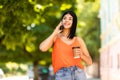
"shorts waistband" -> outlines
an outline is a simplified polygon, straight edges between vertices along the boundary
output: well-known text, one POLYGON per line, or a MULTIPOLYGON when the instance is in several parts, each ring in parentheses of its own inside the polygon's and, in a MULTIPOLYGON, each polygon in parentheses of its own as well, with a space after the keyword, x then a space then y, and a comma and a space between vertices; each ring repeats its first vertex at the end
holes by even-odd
POLYGON ((76 66, 72 66, 68 67, 63 67, 60 69, 67 71, 65 70, 69 70, 73 71, 77 70, 78 67, 76 66))

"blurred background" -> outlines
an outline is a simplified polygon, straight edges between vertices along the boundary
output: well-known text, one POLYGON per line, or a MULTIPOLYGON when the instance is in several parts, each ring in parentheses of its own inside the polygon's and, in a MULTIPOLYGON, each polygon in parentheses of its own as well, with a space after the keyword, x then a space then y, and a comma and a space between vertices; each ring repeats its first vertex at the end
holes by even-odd
POLYGON ((41 52, 39 49, 39 44, 46 38, 50 35, 56 26, 60 21, 61 16, 64 11, 64 10, 68 9, 72 10, 76 13, 78 18, 77 31, 77 35, 82 37, 84 39, 89 51, 91 56, 93 60, 93 64, 90 66, 86 65, 85 69, 88 80, 120 80, 119 73, 120 75, 120 46, 119 48, 120 42, 120 1, 118 0, 63 0, 0 0, 0 80, 50 80, 54 80, 54 76, 53 69, 51 63, 51 54, 52 48, 50 49, 46 52, 41 52))

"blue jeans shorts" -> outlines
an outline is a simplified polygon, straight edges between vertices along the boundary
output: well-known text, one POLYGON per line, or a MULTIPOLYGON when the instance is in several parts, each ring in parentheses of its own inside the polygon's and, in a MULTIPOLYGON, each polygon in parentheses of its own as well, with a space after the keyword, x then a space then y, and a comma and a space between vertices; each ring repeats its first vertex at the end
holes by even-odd
POLYGON ((84 70, 81 69, 75 66, 70 67, 64 68, 64 67, 57 71, 55 75, 55 80, 87 80, 84 70))

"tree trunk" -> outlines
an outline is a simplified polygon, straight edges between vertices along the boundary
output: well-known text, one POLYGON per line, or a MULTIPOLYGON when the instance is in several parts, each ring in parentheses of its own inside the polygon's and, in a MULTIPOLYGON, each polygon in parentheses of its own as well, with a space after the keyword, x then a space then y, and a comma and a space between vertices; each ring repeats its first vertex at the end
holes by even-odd
POLYGON ((39 79, 38 70, 38 61, 34 61, 33 64, 34 77, 34 80, 39 80, 38 77, 39 79))

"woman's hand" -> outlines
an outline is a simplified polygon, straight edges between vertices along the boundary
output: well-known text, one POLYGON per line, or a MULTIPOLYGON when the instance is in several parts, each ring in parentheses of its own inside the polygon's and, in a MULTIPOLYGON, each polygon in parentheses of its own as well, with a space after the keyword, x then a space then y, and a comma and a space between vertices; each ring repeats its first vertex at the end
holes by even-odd
POLYGON ((60 26, 62 26, 62 21, 55 27, 57 28, 55 28, 53 33, 56 34, 60 33, 62 30, 60 30, 60 26))
POLYGON ((83 55, 81 48, 80 50, 80 48, 76 48, 75 53, 79 55, 80 57, 81 59, 83 55))

